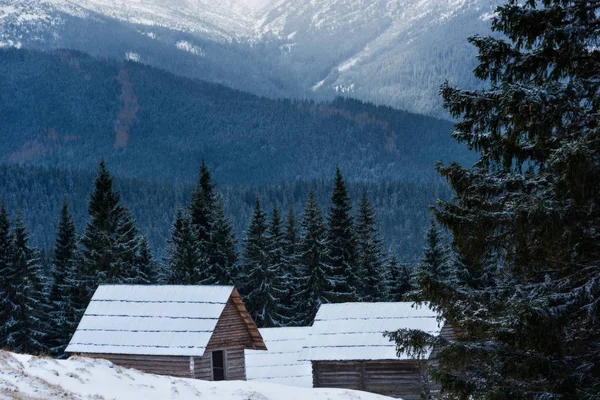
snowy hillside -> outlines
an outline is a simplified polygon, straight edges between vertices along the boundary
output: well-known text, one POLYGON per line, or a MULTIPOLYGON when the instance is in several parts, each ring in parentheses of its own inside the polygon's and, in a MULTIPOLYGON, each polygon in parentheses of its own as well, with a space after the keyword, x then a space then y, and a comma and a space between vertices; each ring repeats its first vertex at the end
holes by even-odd
POLYGON ((489 19, 499 1, 491 0, 203 0, 0 0, 0 47, 74 48, 97 55, 130 59, 165 68, 180 74, 217 82, 262 95, 294 97, 326 97, 342 94, 419 112, 440 115, 439 84, 448 79, 469 88, 477 85, 470 74, 474 66, 474 49, 465 41, 469 35, 488 33, 489 19))
POLYGON ((107 361, 74 357, 64 361, 21 355, 0 351, 0 399, 48 399, 52 398, 91 399, 105 398, 110 399, 193 399, 198 398, 216 400, 381 400, 389 398, 373 394, 340 389, 311 389, 253 382, 210 382, 145 374, 135 370, 120 368, 107 361))

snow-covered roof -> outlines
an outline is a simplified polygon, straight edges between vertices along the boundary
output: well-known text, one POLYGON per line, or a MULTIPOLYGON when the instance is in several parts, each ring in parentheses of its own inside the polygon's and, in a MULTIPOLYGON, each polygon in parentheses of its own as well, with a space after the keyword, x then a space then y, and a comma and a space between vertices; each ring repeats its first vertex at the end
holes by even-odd
POLYGON ((72 353, 89 353, 202 356, 223 310, 234 289, 232 286, 190 286, 114 285, 104 285, 98 287, 66 351, 72 353))
POLYGON ((310 361, 299 361, 299 354, 307 337, 311 331, 311 327, 288 327, 284 328, 263 328, 259 330, 269 351, 245 350, 247 381, 259 381, 304 387, 312 387, 312 370, 310 361))
POLYGON ((395 331, 402 328, 422 330, 435 335, 440 335, 441 325, 437 320, 437 314, 425 306, 418 307, 411 302, 396 302, 394 303, 355 303, 325 304, 321 306, 317 314, 309 336, 305 342, 300 356, 300 360, 385 360, 410 359, 407 354, 397 357, 395 344, 382 335, 386 331, 395 331))

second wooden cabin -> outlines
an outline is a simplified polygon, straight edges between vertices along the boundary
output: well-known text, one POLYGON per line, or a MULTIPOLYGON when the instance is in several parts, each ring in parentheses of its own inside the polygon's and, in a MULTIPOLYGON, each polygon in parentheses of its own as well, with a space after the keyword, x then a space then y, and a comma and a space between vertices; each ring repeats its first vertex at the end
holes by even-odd
MULTIPOLYGON (((398 302, 394 303, 357 303, 325 304, 320 307, 308 337, 304 344, 299 359, 312 362, 313 387, 345 388, 365 391, 412 400, 420 399, 423 389, 424 363, 405 354, 397 355, 395 344, 382 335, 387 331, 396 331, 403 328, 421 330, 434 335, 452 335, 451 330, 441 327, 437 319, 437 314, 426 307, 417 307, 411 302, 398 302)), ((429 350, 427 358, 432 354, 429 350)))
POLYGON ((257 328, 247 311, 237 290, 231 286, 171 286, 133 285, 101 285, 96 291, 66 351, 70 353, 82 354, 88 357, 107 359, 117 365, 157 374, 206 380, 246 380, 245 358, 244 349, 267 350, 257 328))

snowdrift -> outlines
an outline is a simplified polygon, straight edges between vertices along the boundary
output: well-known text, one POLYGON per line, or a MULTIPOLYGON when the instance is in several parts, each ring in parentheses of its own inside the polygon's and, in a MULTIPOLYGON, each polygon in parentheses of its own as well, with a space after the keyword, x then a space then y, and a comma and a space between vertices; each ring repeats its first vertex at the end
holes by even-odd
POLYGON ((239 381, 213 382, 176 378, 147 374, 131 369, 122 368, 107 361, 78 357, 62 360, 24 355, 0 351, 0 400, 9 399, 135 399, 153 400, 174 399, 257 400, 383 400, 387 397, 363 392, 339 389, 322 389, 302 388, 264 383, 239 381))

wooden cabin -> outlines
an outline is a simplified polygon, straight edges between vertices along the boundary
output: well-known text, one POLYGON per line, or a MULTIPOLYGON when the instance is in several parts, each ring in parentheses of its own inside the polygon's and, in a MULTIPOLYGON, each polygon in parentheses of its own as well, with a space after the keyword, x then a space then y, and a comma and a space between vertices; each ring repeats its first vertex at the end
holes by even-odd
POLYGON ((237 290, 231 286, 163 286, 141 285, 101 285, 96 291, 66 351, 88 357, 107 359, 117 365, 150 373, 214 381, 223 380, 246 380, 244 349, 266 350, 265 344, 255 324, 249 315, 237 290))
POLYGON ((311 327, 283 327, 279 328, 264 328, 258 329, 268 349, 267 351, 245 350, 247 381, 256 381, 302 387, 312 387, 312 373, 310 361, 299 360, 299 356, 305 342, 311 331, 311 327))
MULTIPOLYGON (((356 389, 409 400, 419 400, 423 391, 422 374, 427 372, 423 367, 424 361, 414 359, 405 354, 397 355, 395 343, 382 335, 387 331, 395 331, 402 328, 423 330, 435 335, 442 334, 442 328, 438 322, 436 313, 425 307, 418 307, 409 301, 395 303, 357 303, 325 304, 321 306, 317 314, 310 334, 303 347, 300 359, 310 361, 312 365, 313 387, 356 389)), ((427 358, 432 354, 429 350, 427 358)))

